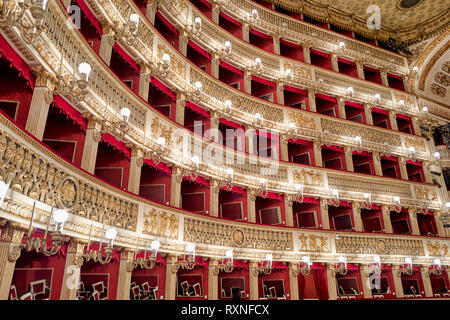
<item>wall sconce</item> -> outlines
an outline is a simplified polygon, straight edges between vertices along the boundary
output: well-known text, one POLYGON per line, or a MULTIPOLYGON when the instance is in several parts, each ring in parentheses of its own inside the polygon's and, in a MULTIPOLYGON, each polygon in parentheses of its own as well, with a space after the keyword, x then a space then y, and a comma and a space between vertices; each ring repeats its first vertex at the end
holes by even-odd
POLYGON ((224 187, 227 189, 225 190, 231 191, 233 187, 233 183, 234 171, 232 168, 227 168, 225 171, 226 176, 219 182, 219 186, 224 187))
POLYGON ((339 44, 339 48, 338 51, 339 53, 343 53, 345 51, 346 45, 342 40, 339 44))
POLYGON ((363 198, 365 199, 365 203, 364 201, 363 205, 365 209, 370 209, 372 208, 371 195, 370 193, 363 193, 363 198))
POLYGON ((7 192, 9 189, 10 183, 6 184, 4 181, 0 181, 0 206, 1 206, 6 196, 7 192))
POLYGON ((412 260, 410 257, 406 257, 405 260, 406 268, 405 266, 401 266, 399 269, 399 274, 402 275, 407 275, 411 276, 413 273, 412 260))
MULTIPOLYGON (((128 20, 126 23, 122 24, 117 23, 112 26, 114 27, 115 25, 115 33, 114 38, 117 40, 121 38, 124 38, 127 45, 129 46, 133 46, 137 38, 136 35, 138 30, 139 22, 139 15, 134 13, 130 15, 129 14, 128 20)), ((129 13, 131 10, 130 8, 129 13)))
POLYGON ((333 276, 340 275, 344 276, 347 275, 348 271, 347 266, 347 261, 346 257, 342 256, 339 256, 338 259, 338 263, 334 265, 332 269, 331 270, 333 276))
POLYGON ((263 274, 267 275, 271 274, 273 267, 273 256, 270 252, 268 255, 267 253, 265 260, 260 262, 260 266, 257 266, 254 271, 254 274, 263 274))
POLYGON ((200 81, 196 81, 194 84, 194 88, 193 95, 194 100, 197 102, 200 100, 202 92, 202 88, 203 86, 201 82, 200 81))
POLYGON ((202 21, 200 17, 196 17, 194 20, 194 24, 196 31, 197 29, 199 33, 201 30, 202 25, 202 21))
POLYGON ((127 270, 131 271, 137 267, 139 266, 142 269, 150 270, 154 268, 156 264, 157 252, 160 247, 160 243, 158 240, 154 240, 151 244, 151 249, 153 250, 147 260, 147 241, 145 241, 144 255, 140 258, 137 258, 138 250, 138 242, 139 240, 137 238, 136 243, 136 248, 133 256, 133 260, 129 262, 129 269, 127 270))
POLYGON ((47 4, 48 0, 25 0, 20 2, 12 0, 3 0, 0 9, 0 25, 7 26, 18 26, 22 32, 22 39, 28 44, 35 44, 36 39, 45 28, 43 24, 47 8, 47 4), (28 21, 24 18, 26 10, 29 10, 34 21, 28 21))
POLYGON ((353 87, 348 87, 347 90, 347 95, 351 97, 355 96, 354 95, 354 91, 353 87))
POLYGON ((46 256, 51 256, 56 255, 59 251, 63 242, 63 236, 62 232, 64 223, 68 220, 69 215, 66 211, 62 209, 58 209, 54 212, 54 204, 52 207, 50 215, 43 238, 35 238, 31 236, 33 225, 32 227, 35 211, 35 201, 33 205, 31 218, 27 235, 25 237, 25 243, 19 244, 19 248, 23 249, 27 252, 35 251, 38 253, 44 254, 46 256), (55 223, 55 231, 50 232, 51 240, 51 248, 47 250, 47 235, 49 232, 49 227, 52 219, 55 223))
POLYGON ((411 71, 410 74, 411 77, 413 77, 417 78, 419 74, 418 75, 419 69, 417 66, 414 66, 411 71))
POLYGON ((297 264, 297 268, 293 269, 294 276, 297 277, 300 273, 304 276, 306 276, 310 275, 312 262, 311 262, 309 257, 307 256, 303 256, 302 259, 302 263, 297 264))
POLYGON ((196 17, 194 20, 193 24, 189 24, 187 27, 187 32, 189 36, 199 37, 201 32, 202 25, 202 21, 200 17, 196 17))
POLYGON ((404 106, 405 108, 405 101, 402 99, 401 98, 398 102, 399 106, 403 108, 404 106))
POLYGON ((258 56, 256 59, 255 57, 254 63, 251 67, 251 71, 254 73, 260 73, 262 69, 262 61, 258 56))
POLYGON ((99 250, 93 250, 88 247, 90 247, 92 230, 92 223, 91 225, 88 243, 86 250, 82 257, 86 263, 92 259, 94 262, 98 262, 103 265, 107 264, 111 261, 114 248, 113 247, 113 242, 117 235, 117 231, 113 228, 108 228, 105 233, 105 225, 103 222, 102 233, 102 237, 100 243, 99 250), (108 241, 102 253, 103 241, 104 236, 108 241), (103 253, 105 256, 104 258, 103 253))
POLYGON ((408 154, 408 157, 412 160, 417 160, 416 150, 415 147, 411 146, 410 147, 409 146, 407 150, 408 154))
POLYGON ((192 168, 190 169, 183 169, 182 174, 184 176, 189 176, 189 178, 193 181, 194 181, 198 178, 198 174, 200 167, 200 160, 199 156, 195 155, 194 155, 191 160, 192 168))
POLYGON ((428 276, 435 275, 441 275, 443 271, 441 264, 441 260, 438 258, 437 258, 433 260, 433 265, 427 270, 427 274, 428 276))
POLYGON ((428 107, 427 106, 423 106, 422 111, 424 114, 428 114, 428 107))
POLYGON ((46 98, 45 96, 47 102, 53 100, 53 95, 58 94, 66 96, 70 99, 77 101, 82 101, 87 93, 86 89, 88 86, 89 76, 92 70, 90 65, 85 62, 81 63, 78 67, 78 72, 81 78, 77 80, 75 77, 75 65, 74 68, 73 73, 68 80, 65 80, 65 76, 63 70, 63 65, 64 57, 62 52, 61 54, 60 65, 58 71, 56 75, 57 83, 53 91, 48 91, 46 98))
POLYGON ((78 80, 78 86, 81 90, 85 90, 87 86, 88 82, 88 79, 92 69, 91 68, 91 67, 88 63, 84 62, 79 65, 78 70, 82 79, 78 80))
POLYGON ((263 118, 261 114, 259 113, 255 113, 253 119, 254 117, 254 122, 257 126, 261 125, 262 121, 262 117, 263 118))
POLYGON ((328 203, 333 206, 335 207, 339 207, 340 202, 339 197, 339 190, 335 189, 331 189, 331 191, 333 195, 334 198, 329 199, 328 203))
POLYGON ((257 21, 259 17, 259 14, 257 10, 255 9, 254 8, 251 12, 251 14, 249 18, 251 24, 255 24, 257 21))
POLYGON ((216 275, 220 273, 221 272, 229 273, 233 272, 234 268, 233 259, 233 250, 229 249, 230 250, 226 250, 225 255, 221 260, 218 265, 215 265, 213 271, 216 275))
POLYGON ((232 111, 232 104, 231 100, 225 100, 224 105, 224 111, 225 115, 231 115, 232 111))
POLYGON ((224 42, 224 48, 222 50, 224 58, 225 57, 229 56, 230 54, 231 56, 232 47, 231 42, 227 40, 227 41, 224 42))
POLYGON ((393 205, 391 207, 392 210, 398 213, 402 212, 401 211, 400 198, 399 196, 394 196, 393 199, 393 205))
POLYGON ((293 73, 291 69, 289 68, 285 70, 283 78, 281 80, 281 85, 286 84, 290 84, 293 80, 293 73))
POLYGON ((162 62, 160 61, 157 62, 157 68, 156 73, 162 77, 167 77, 169 68, 170 66, 170 62, 171 58, 169 54, 165 53, 162 56, 162 62))
POLYGON ((266 179, 261 177, 260 179, 259 177, 259 182, 260 186, 259 189, 258 196, 265 198, 266 198, 268 194, 267 185, 267 181, 266 179))
POLYGON ((155 165, 158 165, 161 161, 163 157, 165 154, 165 147, 166 141, 164 137, 159 137, 157 140, 157 147, 155 147, 151 153, 151 158, 155 165))
POLYGON ((304 199, 303 190, 303 185, 298 184, 294 184, 294 188, 296 191, 296 196, 295 194, 294 200, 297 202, 302 203, 304 199))
POLYGON ((380 94, 376 93, 374 96, 374 98, 377 102, 378 103, 382 102, 381 101, 381 97, 380 94))
POLYGON ((131 114, 131 112, 129 108, 128 108, 125 107, 120 110, 120 113, 122 117, 122 121, 119 122, 119 125, 122 130, 126 127, 128 126, 128 122, 131 114))
POLYGON ((188 270, 192 270, 194 269, 196 264, 195 261, 195 244, 191 243, 190 243, 186 245, 185 251, 186 251, 182 259, 179 259, 176 263, 176 268, 179 269, 179 268, 188 270))

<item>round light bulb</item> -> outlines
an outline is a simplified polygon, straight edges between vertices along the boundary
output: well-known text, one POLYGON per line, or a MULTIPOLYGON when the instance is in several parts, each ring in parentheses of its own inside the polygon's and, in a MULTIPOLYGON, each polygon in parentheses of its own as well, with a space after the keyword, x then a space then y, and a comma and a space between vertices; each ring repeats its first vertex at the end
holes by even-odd
POLYGON ((435 153, 433 154, 436 159, 440 159, 440 153, 436 151, 437 152, 433 152, 435 153))
POLYGON ((67 211, 63 209, 57 209, 53 214, 53 219, 57 224, 61 224, 65 223, 68 219, 69 215, 67 211))
POLYGON ((192 157, 192 161, 193 163, 198 165, 200 161, 198 155, 197 157, 196 155, 192 157))
POLYGON ((440 267, 441 265, 441 260, 439 258, 435 258, 437 259, 434 259, 433 264, 440 267))
POLYGON ((191 253, 195 251, 195 244, 190 243, 190 245, 189 243, 186 247, 186 251, 191 253))
POLYGON ((226 100, 224 103, 225 106, 227 107, 231 107, 232 106, 232 102, 230 100, 226 100))
POLYGON ((253 9, 251 13, 253 14, 251 15, 258 16, 258 11, 255 9, 253 9))
POLYGON ((201 22, 202 22, 200 17, 196 17, 194 21, 195 21, 196 24, 201 24, 201 22))
POLYGON ((259 180, 261 184, 264 184, 262 185, 266 184, 266 179, 264 178, 260 178, 259 180))
POLYGON ((271 254, 267 254, 266 257, 267 262, 268 261, 272 261, 273 257, 273 255, 271 254))
POLYGON ((105 235, 106 239, 111 240, 111 241, 115 239, 117 235, 117 231, 113 228, 110 228, 106 230, 105 235))
POLYGON ((369 193, 365 193, 364 192, 363 197, 366 199, 370 198, 370 194, 369 193))
POLYGON ((290 69, 286 69, 285 73, 288 75, 291 75, 292 74, 292 70, 290 69))
POLYGON ((375 263, 380 263, 381 259, 380 261, 380 256, 374 256, 374 259, 373 259, 375 263))
POLYGON ((231 168, 227 168, 226 172, 229 176, 233 176, 234 172, 235 171, 231 168))
POLYGON ((405 263, 408 264, 412 264, 412 259, 410 257, 406 257, 408 258, 405 258, 405 263))
POLYGON ((347 88, 347 92, 349 92, 353 93, 354 91, 353 86, 352 88, 351 86, 347 88))
POLYGON ((257 119, 260 119, 261 118, 261 114, 259 113, 255 113, 254 117, 257 119))
POLYGON ((0 181, 0 199, 5 197, 6 194, 8 189, 8 185, 3 181, 0 181))
POLYGON ((165 138, 163 137, 159 137, 157 140, 157 142, 160 146, 164 146, 166 142, 165 138))
POLYGON ((261 59, 257 57, 258 58, 255 58, 256 65, 257 64, 261 64, 261 59))
POLYGON ((333 195, 338 196, 339 194, 339 190, 335 189, 332 190, 333 195))
POLYGON ((381 97, 380 94, 376 93, 374 96, 375 99, 380 100, 381 97))
POLYGON ((404 106, 405 102, 402 98, 400 101, 399 99, 399 105, 404 106))
POLYGON ((428 113, 428 107, 424 106, 422 109, 422 110, 424 113, 428 113))
POLYGON ((224 45, 226 45, 224 46, 228 48, 231 47, 231 42, 227 40, 228 41, 225 41, 224 45))
POLYGON ((158 240, 154 240, 153 242, 152 240, 151 247, 153 250, 158 250, 160 247, 160 242, 158 240))
POLYGON ((226 257, 229 258, 233 258, 233 250, 230 249, 226 251, 226 257))
POLYGON ((123 117, 127 119, 130 117, 131 113, 130 109, 129 109, 125 107, 123 108, 122 108, 120 112, 122 116, 123 117))
POLYGON ((356 142, 360 143, 362 140, 363 139, 359 136, 356 136, 355 139, 356 142))
POLYGON ((139 22, 139 18, 138 14, 131 14, 129 20, 130 18, 130 21, 136 24, 140 23, 139 22))
POLYGON ((413 69, 414 72, 418 72, 418 70, 419 70, 417 66, 414 66, 413 69))
POLYGON ((310 258, 308 256, 304 256, 303 255, 302 260, 304 263, 309 263, 310 262, 310 258))
POLYGON ((412 153, 415 153, 415 147, 412 146, 407 149, 412 153))
POLYGON ((80 73, 86 76, 86 81, 91 71, 92 70, 90 65, 88 63, 84 62, 80 64, 78 69, 80 73))
POLYGON ((346 258, 342 256, 339 256, 338 259, 339 262, 344 263, 346 260, 346 258))
POLYGON ((341 41, 339 44, 340 49, 341 48, 345 48, 345 43, 341 41))
POLYGON ((290 129, 294 129, 296 127, 294 123, 289 123, 289 127, 290 129))
POLYGON ((445 203, 446 208, 450 208, 450 202, 446 202, 446 205, 445 203))
POLYGON ((203 89, 202 88, 202 83, 200 81, 196 81, 198 82, 195 82, 195 87, 199 90, 203 89))
POLYGON ((398 196, 394 196, 394 198, 393 198, 395 202, 399 203, 400 201, 400 197, 398 196))
POLYGON ((303 187, 299 184, 294 184, 294 187, 296 191, 300 191, 302 188, 303 187))
POLYGON ((166 53, 164 55, 163 53, 162 59, 165 63, 169 63, 170 61, 170 55, 166 53))

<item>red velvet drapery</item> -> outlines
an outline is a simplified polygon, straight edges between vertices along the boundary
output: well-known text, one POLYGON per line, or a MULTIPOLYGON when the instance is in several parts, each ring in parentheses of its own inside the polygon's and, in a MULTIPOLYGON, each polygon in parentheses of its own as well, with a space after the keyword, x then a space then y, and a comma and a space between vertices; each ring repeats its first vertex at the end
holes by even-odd
POLYGON ((252 75, 251 80, 262 84, 268 86, 272 88, 275 88, 276 86, 276 84, 270 81, 259 77, 253 76, 252 75))
POLYGON ((220 66, 240 76, 242 76, 245 74, 241 70, 225 62, 221 61, 219 62, 219 66, 220 66))
POLYGON ((168 29, 172 31, 177 37, 179 36, 179 32, 178 31, 163 15, 158 11, 157 10, 156 15, 168 29))
POLYGON ((222 12, 219 15, 223 18, 230 22, 231 23, 235 24, 237 27, 242 28, 242 24, 238 21, 234 19, 226 14, 222 12))
POLYGON ((208 119, 210 118, 210 114, 205 110, 199 106, 189 101, 186 101, 186 107, 190 109, 208 119))
POLYGON ((211 60, 211 56, 208 52, 192 41, 189 41, 188 44, 191 48, 208 59, 209 60, 211 60))
POLYGON ((299 300, 303 300, 304 299, 305 285, 305 277, 300 273, 299 272, 298 279, 298 288, 299 300))
POLYGON ((152 159, 143 159, 144 163, 148 165, 164 172, 170 175, 171 175, 171 168, 170 168, 163 162, 161 162, 157 165, 154 163, 152 159))
POLYGON ((164 84, 161 81, 154 77, 151 77, 151 84, 153 84, 157 89, 161 91, 169 97, 174 100, 176 100, 176 97, 174 93, 164 84))
POLYGON ((56 94, 53 98, 53 100, 52 104, 63 112, 71 119, 82 128, 83 131, 86 131, 87 127, 87 123, 86 119, 83 118, 80 112, 79 112, 74 108, 65 100, 60 96, 56 94))
POLYGON ((130 65, 132 69, 134 69, 137 74, 140 74, 140 69, 138 65, 136 63, 120 45, 116 44, 114 44, 113 48, 126 63, 130 65))
POLYGON ((123 153, 129 160, 131 157, 131 152, 122 141, 118 141, 115 137, 108 133, 104 133, 103 135, 102 133, 102 141, 103 141, 109 145, 113 146, 115 149, 123 153))
POLYGON ((326 270, 323 266, 322 268, 313 269, 312 272, 314 279, 315 286, 317 294, 319 300, 329 300, 328 287, 326 270))

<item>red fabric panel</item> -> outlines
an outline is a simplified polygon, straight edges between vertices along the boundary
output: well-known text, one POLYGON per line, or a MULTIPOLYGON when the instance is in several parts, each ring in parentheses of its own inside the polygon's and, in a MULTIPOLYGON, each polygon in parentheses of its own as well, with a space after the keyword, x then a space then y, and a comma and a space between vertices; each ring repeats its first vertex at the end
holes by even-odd
POLYGON ((304 299, 305 285, 305 277, 300 273, 299 272, 298 279, 298 288, 299 300, 303 300, 304 299))
POLYGON ((194 182, 199 184, 204 185, 209 187, 210 186, 210 182, 204 178, 200 176, 197 176, 196 180, 194 181, 188 176, 186 176, 182 177, 186 180, 194 182))
POLYGON ((171 168, 168 167, 166 163, 161 162, 157 165, 156 166, 152 159, 144 159, 143 161, 150 166, 158 169, 166 173, 171 174, 171 168))
POLYGON ((368 71, 370 71, 376 73, 380 73, 378 72, 380 71, 375 68, 368 66, 364 65, 364 69, 368 71))
POLYGON ((80 112, 79 112, 60 96, 58 95, 54 95, 53 100, 53 104, 58 108, 63 111, 63 112, 83 129, 83 131, 86 131, 87 127, 87 123, 86 119, 83 118, 80 112))
POLYGON ((209 8, 210 8, 211 10, 212 6, 208 1, 204 0, 199 0, 199 1, 209 8))
POLYGON ((177 37, 179 36, 179 32, 177 30, 162 14, 158 11, 157 10, 156 15, 171 31, 177 35, 177 37))
POLYGON ((73 0, 73 4, 74 4, 79 6, 81 10, 85 15, 92 25, 96 30, 100 37, 102 34, 102 29, 99 23, 94 15, 89 8, 85 3, 84 0, 73 0))
POLYGON ((250 29, 249 32, 259 37, 263 38, 267 40, 272 40, 272 37, 271 36, 254 29, 250 29))
POLYGON ((350 65, 356 65, 356 63, 352 61, 341 58, 338 58, 338 62, 339 62, 350 65))
POLYGON ((330 57, 327 53, 313 49, 311 49, 310 52, 321 56, 326 58, 330 58, 330 57))
POLYGON ((266 198, 278 200, 283 200, 283 198, 280 194, 271 192, 268 192, 266 198))
POLYGON ((280 44, 281 44, 291 47, 299 49, 303 48, 299 45, 282 39, 280 39, 280 44))
POLYGON ((336 103, 337 99, 336 101, 336 98, 332 97, 322 94, 316 94, 316 98, 318 98, 324 100, 330 101, 336 103))
POLYGON ((223 18, 239 27, 240 28, 242 28, 242 24, 238 21, 234 19, 226 14, 222 12, 219 15, 223 18))
POLYGON ((0 58, 4 57, 11 63, 10 67, 14 67, 18 71, 19 75, 27 81, 27 85, 32 89, 34 89, 35 79, 30 70, 27 64, 15 51, 3 37, 0 33, 0 58))
MULTIPOLYGON (((247 194, 246 190, 245 190, 238 186, 233 186, 231 192, 235 193, 240 194, 246 195, 247 194)), ((226 187, 222 187, 219 189, 223 190, 228 191, 226 187)))
POLYGON ((420 161, 407 160, 406 163, 414 166, 421 167, 422 167, 422 163, 418 162, 420 161))
POLYGON ((208 119, 210 118, 210 116, 208 112, 202 108, 189 101, 186 101, 186 107, 187 107, 195 112, 196 112, 201 115, 208 119))
POLYGON ((334 145, 323 145, 322 148, 343 153, 344 151, 344 149, 334 145))
POLYGON ((220 66, 234 73, 240 75, 238 76, 243 76, 244 74, 241 70, 223 61, 220 61, 219 66, 220 66))
POLYGON ((318 204, 319 202, 319 200, 312 197, 308 197, 306 195, 303 199, 303 203, 311 203, 318 204))
POLYGON ((292 92, 302 94, 307 95, 309 94, 305 91, 299 88, 294 87, 290 86, 284 86, 284 90, 292 92))
POLYGON ((300 139, 289 139, 288 142, 291 143, 297 144, 300 145, 308 145, 312 142, 306 140, 300 139))
POLYGON ((116 149, 121 152, 125 154, 125 155, 129 160, 131 157, 131 153, 130 151, 122 141, 118 141, 115 137, 108 133, 104 133, 103 135, 102 133, 102 140, 109 145, 113 146, 116 149))
POLYGON ((171 99, 176 100, 176 97, 170 89, 164 84, 156 78, 152 76, 151 79, 151 83, 158 89, 171 98, 171 99))
POLYGON ((405 120, 407 121, 411 121, 411 118, 405 115, 401 114, 398 114, 397 113, 396 118, 405 120))
POLYGON ((192 41, 189 41, 188 44, 193 49, 197 52, 205 57, 209 60, 211 60, 211 57, 209 53, 198 45, 192 41))
POLYGON ((352 207, 351 203, 350 203, 346 201, 342 200, 339 202, 339 206, 342 207, 352 207))
POLYGON ((371 110, 376 113, 387 115, 390 113, 386 110, 385 110, 378 108, 373 107, 371 110))
POLYGON ((224 125, 237 129, 243 129, 244 131, 244 128, 240 125, 234 122, 226 120, 227 119, 221 118, 220 118, 219 122, 223 124, 224 125))
POLYGON ((379 158, 391 161, 398 162, 398 159, 395 157, 382 156, 379 158))
POLYGON ((364 106, 360 104, 349 101, 345 101, 345 105, 351 106, 356 108, 363 109, 364 109, 364 106))
POLYGON ((259 77, 253 76, 252 76, 251 80, 254 81, 255 81, 264 85, 268 86, 272 88, 274 88, 276 87, 275 83, 274 83, 270 81, 259 77))
POLYGON ((114 43, 113 50, 114 50, 122 57, 124 61, 130 65, 136 72, 138 74, 140 74, 140 69, 139 67, 133 59, 133 58, 130 57, 121 46, 116 43, 115 45, 114 43))
POLYGON ((388 73, 388 77, 389 76, 393 78, 397 79, 401 81, 403 81, 402 77, 394 74, 388 73))
POLYGON ((327 279, 326 270, 326 269, 321 268, 323 269, 313 269, 312 272, 314 279, 316 290, 318 297, 319 300, 329 300, 327 279))
POLYGON ((358 155, 366 157, 370 157, 371 159, 372 155, 370 152, 368 152, 363 150, 361 151, 354 151, 352 154, 358 155))

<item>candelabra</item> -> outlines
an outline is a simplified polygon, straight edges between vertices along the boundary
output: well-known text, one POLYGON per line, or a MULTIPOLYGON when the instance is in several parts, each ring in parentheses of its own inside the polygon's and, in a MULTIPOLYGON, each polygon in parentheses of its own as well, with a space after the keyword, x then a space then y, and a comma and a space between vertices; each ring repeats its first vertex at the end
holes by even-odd
POLYGON ((214 265, 213 270, 214 274, 218 274, 221 272, 229 273, 233 272, 234 268, 233 259, 233 254, 232 250, 227 250, 224 258, 222 258, 220 262, 216 265, 214 265))
POLYGON ((150 270, 154 268, 156 264, 157 254, 158 248, 159 250, 160 245, 159 241, 156 240, 152 242, 151 247, 154 251, 149 254, 151 255, 147 257, 147 241, 145 241, 145 245, 143 257, 138 258, 137 256, 138 252, 138 240, 137 239, 136 244, 136 248, 133 256, 133 260, 128 262, 128 270, 132 270, 138 267, 142 269, 150 270))
POLYGON ((199 102, 201 98, 202 92, 202 88, 203 86, 201 82, 200 81, 196 81, 194 84, 194 88, 192 89, 191 90, 191 94, 192 98, 195 102, 199 102))
POLYGON ((114 251, 113 244, 114 240, 117 236, 117 232, 114 228, 110 228, 105 231, 105 225, 103 222, 102 232, 102 236, 99 248, 98 250, 90 249, 92 229, 92 223, 91 225, 88 243, 86 250, 82 256, 83 260, 87 262, 91 260, 99 263, 103 265, 107 264, 111 261, 113 252, 114 251), (108 240, 107 245, 103 251, 103 236, 108 240))
POLYGON ((148 154, 148 155, 152 160, 155 165, 158 165, 166 155, 167 153, 167 148, 165 148, 166 141, 164 137, 159 137, 157 140, 157 146, 153 147, 153 151, 152 149, 148 154))
POLYGON ((227 40, 227 41, 224 42, 224 46, 221 50, 221 56, 222 58, 226 58, 230 56, 232 51, 232 47, 231 42, 227 40))
POLYGON ((186 30, 188 37, 199 37, 201 32, 202 25, 202 21, 200 17, 196 17, 194 20, 194 23, 187 25, 186 30))
POLYGON ((304 199, 303 190, 303 186, 299 184, 295 184, 294 187, 296 191, 296 194, 294 196, 294 201, 301 203, 302 203, 304 199))
POLYGON ((231 100, 226 100, 224 101, 223 110, 223 114, 227 117, 231 116, 232 112, 232 104, 231 100))
POLYGON ((333 265, 332 269, 331 270, 333 276, 340 275, 344 276, 348 274, 347 263, 345 257, 340 256, 338 259, 339 263, 333 265))
POLYGON ((335 207, 339 207, 340 202, 339 197, 339 190, 335 189, 332 189, 332 193, 334 197, 329 199, 328 200, 328 204, 333 206, 335 207))
POLYGON ((250 73, 256 74, 260 74, 262 70, 262 62, 260 58, 258 56, 256 59, 255 57, 254 63, 248 68, 250 73))
POLYGON ((220 187, 224 187, 227 191, 231 191, 233 187, 233 182, 234 172, 232 168, 228 168, 226 171, 226 175, 219 181, 219 185, 220 187))
POLYGON ((273 269, 273 265, 272 261, 273 257, 272 254, 267 254, 266 256, 266 260, 260 262, 259 265, 256 266, 253 271, 255 275, 261 274, 270 275, 273 269))
POLYGON ((409 265, 405 266, 401 266, 399 269, 399 274, 402 275, 406 275, 411 276, 413 274, 413 270, 412 265, 407 264, 409 265))
POLYGON ((254 8, 251 12, 251 14, 249 14, 248 18, 249 24, 254 25, 258 22, 259 14, 257 10, 255 9, 254 8))
POLYGON ((27 44, 35 44, 38 35, 46 29, 43 23, 45 18, 48 0, 25 0, 21 2, 14 0, 2 0, 0 8, 0 26, 15 26, 22 30, 22 37, 27 44), (29 11, 33 19, 31 20, 24 14, 29 11))
POLYGON ((158 61, 156 62, 155 73, 160 76, 164 78, 167 77, 170 66, 170 64, 171 58, 169 54, 166 53, 162 55, 162 61, 158 61))
POLYGON ((256 194, 261 197, 266 198, 268 194, 267 185, 267 180, 264 178, 259 178, 259 184, 260 184, 258 193, 256 194))
POLYGON ((195 244, 187 244, 186 247, 185 251, 186 251, 182 258, 177 260, 178 261, 174 264, 174 268, 177 270, 181 268, 181 269, 192 270, 194 269, 196 265, 195 258, 195 244))
POLYGON ((34 250, 36 253, 40 253, 46 256, 51 256, 55 255, 59 252, 64 241, 63 239, 64 237, 62 233, 63 225, 68 219, 68 212, 62 209, 57 209, 54 213, 54 206, 52 206, 51 212, 46 228, 43 238, 36 238, 31 236, 33 225, 32 227, 35 211, 35 201, 33 205, 29 228, 27 234, 24 238, 26 243, 22 243, 18 246, 20 250, 24 249, 26 252, 30 252, 34 250), (49 227, 52 219, 56 225, 55 231, 50 232, 51 240, 51 248, 47 250, 47 236, 49 232, 49 227))
POLYGON ((366 209, 370 209, 372 208, 372 204, 371 195, 370 193, 363 193, 363 197, 365 200, 363 203, 363 207, 366 209))
MULTIPOLYGON (((139 15, 134 13, 129 16, 128 21, 124 23, 119 23, 121 22, 116 21, 113 26, 114 30, 114 37, 116 41, 123 38, 128 46, 133 46, 136 41, 137 37, 139 22, 139 15)), ((130 14, 130 9, 129 12, 130 14)))
POLYGON ((310 262, 310 258, 306 256, 302 257, 302 263, 297 263, 293 269, 293 273, 296 278, 300 273, 304 276, 310 275, 311 271, 311 267, 312 263, 310 262))
POLYGON ((193 156, 191 160, 192 167, 188 169, 189 168, 183 168, 182 171, 182 176, 187 176, 193 181, 195 181, 197 179, 200 169, 200 161, 198 156, 193 156))

